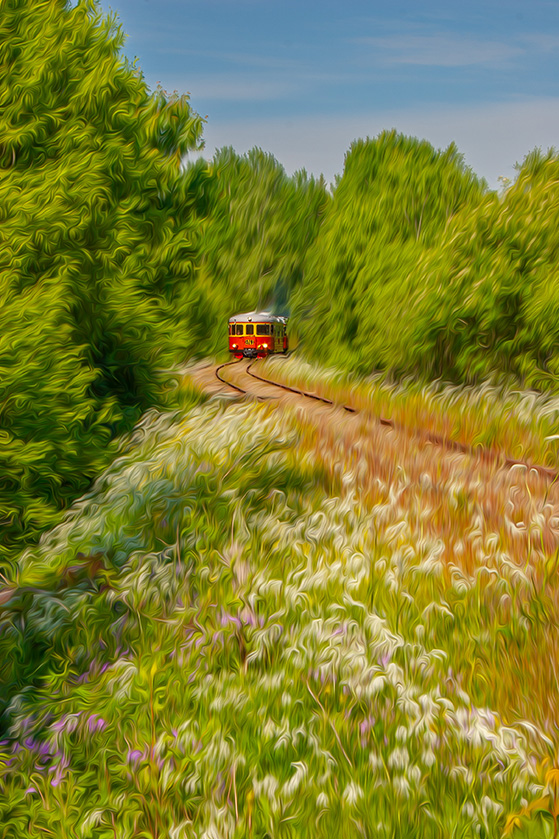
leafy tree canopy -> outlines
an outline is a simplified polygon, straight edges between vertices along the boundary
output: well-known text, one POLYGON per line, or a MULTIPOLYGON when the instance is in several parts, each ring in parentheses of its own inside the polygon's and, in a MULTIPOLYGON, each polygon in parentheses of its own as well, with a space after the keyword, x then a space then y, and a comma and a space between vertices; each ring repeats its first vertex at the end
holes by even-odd
POLYGON ((444 233, 437 247, 424 253, 413 275, 414 291, 410 281, 403 293, 407 302, 407 313, 389 351, 395 369, 413 371, 427 378, 435 376, 471 382, 497 375, 536 388, 555 389, 559 365, 557 353, 559 301, 558 291, 559 223, 559 158, 552 148, 547 154, 535 149, 519 168, 517 180, 499 200, 496 195, 487 196, 477 207, 464 208, 444 233))
POLYGON ((151 95, 140 73, 119 55, 124 36, 112 18, 103 18, 94 0, 81 0, 74 8, 64 0, 10 0, 1 4, 0 29, 0 302, 3 321, 0 336, 0 391, 2 442, 0 457, 2 519, 11 536, 2 540, 5 548, 17 541, 17 534, 37 532, 50 518, 50 514, 87 483, 94 472, 102 444, 157 398, 156 365, 165 361, 164 319, 178 284, 191 275, 193 250, 188 219, 191 202, 179 170, 182 157, 200 141, 201 121, 183 96, 166 97, 161 90, 151 95), (27 497, 26 513, 14 498, 27 497), (65 487, 67 469, 72 472, 71 488, 65 487))
POLYGON ((454 144, 444 151, 437 151, 427 142, 393 132, 383 132, 373 140, 359 140, 352 145, 346 157, 343 176, 338 183, 324 223, 306 260, 305 277, 293 303, 298 327, 308 349, 332 361, 339 361, 365 373, 386 363, 383 355, 386 309, 408 270, 412 270, 423 250, 436 246, 443 231, 462 206, 478 203, 487 188, 464 164, 454 144))

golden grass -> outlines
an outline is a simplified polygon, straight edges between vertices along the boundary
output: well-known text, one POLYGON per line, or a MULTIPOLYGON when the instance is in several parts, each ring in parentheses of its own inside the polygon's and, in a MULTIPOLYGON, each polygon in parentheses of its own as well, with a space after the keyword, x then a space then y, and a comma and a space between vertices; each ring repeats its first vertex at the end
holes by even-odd
MULTIPOLYGON (((559 751, 555 721, 559 719, 559 580, 557 573, 559 550, 559 483, 520 466, 505 468, 496 460, 449 451, 432 444, 418 441, 409 420, 402 431, 380 426, 372 418, 361 416, 358 423, 349 419, 343 426, 330 423, 319 425, 299 419, 300 444, 297 454, 341 479, 345 475, 358 475, 359 503, 370 511, 383 507, 384 521, 377 534, 379 544, 387 539, 387 552, 408 548, 417 559, 439 543, 440 578, 435 579, 439 597, 449 597, 457 577, 476 590, 480 634, 475 642, 464 633, 457 659, 463 668, 459 675, 460 687, 476 698, 477 702, 496 709, 506 722, 525 720, 538 725, 551 736, 559 751), (494 575, 500 578, 504 571, 513 579, 507 594, 494 584, 494 575), (391 528, 401 528, 397 539, 387 538, 391 528)), ((422 405, 419 394, 412 396, 414 421, 427 419, 436 430, 452 427, 452 420, 435 413, 444 404, 428 396, 422 405)), ((316 392, 353 405, 371 406, 364 389, 348 390, 336 384, 324 389, 320 383, 316 392)), ((514 433, 522 435, 526 451, 531 434, 533 453, 544 449, 534 430, 519 422, 514 433)), ((492 425, 504 431, 498 445, 504 447, 515 435, 496 417, 492 425)), ((309 387, 309 382, 289 377, 290 383, 309 387)), ((383 412, 396 403, 378 400, 383 412)), ((474 424, 471 416, 461 427, 473 430, 474 424)), ((403 418, 405 393, 398 395, 403 418)), ((461 404, 458 394, 453 404, 461 404)))
POLYGON ((391 420, 396 426, 434 436, 483 452, 538 464, 551 468, 559 468, 559 436, 557 430, 559 419, 559 399, 531 392, 503 391, 488 384, 480 387, 459 388, 436 382, 429 386, 421 386, 410 379, 398 384, 391 383, 379 375, 366 379, 357 379, 339 370, 327 370, 295 358, 271 357, 261 370, 268 370, 271 377, 304 390, 313 390, 338 404, 347 404, 376 418, 391 420))

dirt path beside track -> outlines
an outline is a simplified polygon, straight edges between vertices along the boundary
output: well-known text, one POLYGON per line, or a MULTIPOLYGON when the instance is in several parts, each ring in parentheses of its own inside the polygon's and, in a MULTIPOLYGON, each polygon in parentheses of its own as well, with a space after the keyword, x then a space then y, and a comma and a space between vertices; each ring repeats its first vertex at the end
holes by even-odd
MULTIPOLYGON (((426 431, 389 425, 364 410, 351 414, 339 406, 329 405, 251 378, 246 361, 223 368, 224 378, 249 393, 243 396, 216 379, 216 364, 201 363, 187 372, 193 384, 207 393, 237 400, 260 400, 262 410, 290 411, 299 434, 301 459, 328 471, 343 489, 344 479, 354 477, 359 504, 378 518, 378 539, 389 563, 402 556, 421 567, 422 557, 436 554, 441 583, 451 599, 472 586, 487 587, 487 619, 508 622, 511 592, 522 601, 535 597, 546 615, 541 627, 497 650, 487 651, 487 672, 483 666, 478 677, 492 682, 491 699, 506 719, 522 718, 547 727, 559 714, 559 693, 551 690, 541 675, 551 667, 559 673, 559 481, 525 464, 514 465, 502 454, 485 449, 472 450, 431 439, 426 431), (493 674, 503 668, 527 683, 522 690, 507 692, 493 674)), ((255 372, 272 379, 264 366, 255 365, 255 372)))

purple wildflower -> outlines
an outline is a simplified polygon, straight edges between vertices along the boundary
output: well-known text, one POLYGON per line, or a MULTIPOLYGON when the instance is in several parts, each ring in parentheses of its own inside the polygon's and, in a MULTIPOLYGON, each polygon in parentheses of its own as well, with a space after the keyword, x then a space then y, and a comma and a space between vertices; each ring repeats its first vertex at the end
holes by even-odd
POLYGON ((100 717, 96 714, 94 714, 88 718, 88 724, 89 732, 92 733, 102 730, 106 724, 105 720, 100 717))

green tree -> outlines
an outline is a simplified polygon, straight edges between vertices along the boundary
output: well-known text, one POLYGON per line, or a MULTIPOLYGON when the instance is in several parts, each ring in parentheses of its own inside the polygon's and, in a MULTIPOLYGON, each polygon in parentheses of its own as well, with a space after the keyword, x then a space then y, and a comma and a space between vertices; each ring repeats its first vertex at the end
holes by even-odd
POLYGON ((383 133, 373 140, 360 140, 354 143, 346 156, 344 172, 336 187, 332 203, 318 237, 309 252, 305 267, 305 278, 294 299, 297 326, 308 350, 363 372, 388 365, 389 359, 385 355, 387 332, 392 329, 398 330, 403 313, 395 309, 391 301, 400 294, 403 280, 413 269, 424 250, 436 246, 440 235, 462 206, 476 204, 486 188, 465 165, 453 143, 444 151, 437 151, 428 142, 404 136, 393 131, 383 133))
POLYGON ((11 536, 2 540, 5 549, 38 532, 55 510, 88 485, 108 438, 126 427, 158 397, 157 369, 172 355, 167 322, 178 288, 192 276, 194 230, 189 222, 194 196, 185 193, 180 161, 199 142, 201 122, 184 97, 149 92, 141 73, 120 56, 123 35, 113 18, 103 18, 94 0, 80 0, 74 8, 64 0, 3 0, 0 17, 0 301, 2 328, 0 348, 0 425, 3 435, 0 469, 5 480, 0 492, 1 517, 11 536))
POLYGON ((426 250, 412 272, 414 286, 403 284, 399 303, 406 306, 406 317, 402 319, 398 335, 386 348, 394 369, 418 374, 426 378, 439 376, 459 382, 474 382, 489 378, 505 380, 536 388, 555 389, 559 366, 558 347, 559 277, 557 266, 559 254, 559 159, 552 149, 546 155, 537 150, 527 156, 519 170, 516 182, 500 198, 493 192, 475 207, 464 208, 443 233, 437 247, 426 250))

